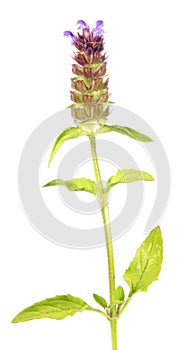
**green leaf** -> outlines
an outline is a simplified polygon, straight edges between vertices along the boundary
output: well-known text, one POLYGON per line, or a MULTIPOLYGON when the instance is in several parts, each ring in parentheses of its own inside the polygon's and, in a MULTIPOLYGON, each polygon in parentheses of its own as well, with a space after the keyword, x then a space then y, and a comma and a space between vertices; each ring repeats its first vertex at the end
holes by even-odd
POLYGON ((68 190, 73 191, 86 191, 96 195, 96 187, 95 182, 89 179, 85 178, 80 178, 76 179, 70 180, 65 180, 65 181, 60 179, 56 179, 44 185, 43 187, 56 186, 65 186, 68 190))
POLYGON ((124 302, 125 295, 124 290, 122 286, 118 286, 120 287, 117 287, 116 292, 116 300, 121 301, 119 302, 124 302))
POLYGON ((149 142, 153 141, 150 137, 139 132, 135 130, 124 126, 114 125, 104 125, 95 133, 99 134, 101 133, 105 133, 113 131, 120 133, 124 135, 126 135, 136 140, 144 142, 149 142))
POLYGON ((86 132, 77 128, 78 127, 70 127, 66 129, 56 138, 50 157, 48 165, 49 167, 55 155, 59 149, 63 144, 65 141, 70 139, 77 138, 77 137, 86 135, 86 132))
POLYGON ((160 272, 163 258, 163 244, 161 231, 159 227, 154 228, 149 235, 139 248, 137 251, 135 256, 129 267, 125 272, 123 278, 128 284, 130 288, 130 295, 140 291, 146 291, 148 287, 153 281, 157 280, 160 272))
POLYGON ((104 308, 108 307, 107 306, 107 303, 105 299, 102 297, 96 294, 93 294, 93 296, 95 300, 98 304, 104 308))
POLYGON ((141 180, 149 181, 153 181, 155 179, 148 173, 143 171, 132 169, 125 169, 121 170, 118 170, 116 174, 108 179, 107 183, 108 189, 109 189, 115 185, 120 183, 124 183, 135 182, 141 180))
POLYGON ((81 299, 73 296, 69 295, 57 296, 53 298, 46 299, 40 302, 36 303, 20 312, 12 321, 12 323, 24 322, 27 321, 37 319, 48 318, 52 319, 61 320, 68 316, 73 316, 76 312, 80 312, 89 309, 88 304, 81 299))

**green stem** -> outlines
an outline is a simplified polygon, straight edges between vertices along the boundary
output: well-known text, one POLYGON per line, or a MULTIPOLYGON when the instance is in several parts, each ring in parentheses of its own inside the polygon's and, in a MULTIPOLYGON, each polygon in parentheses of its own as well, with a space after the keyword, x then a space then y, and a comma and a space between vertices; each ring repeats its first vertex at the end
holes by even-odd
MULTIPOLYGON (((106 242, 106 246, 108 262, 109 286, 110 305, 112 305, 115 299, 115 292, 116 288, 115 283, 115 276, 114 257, 112 240, 112 236, 110 223, 109 210, 106 193, 104 191, 99 167, 97 154, 96 149, 96 140, 95 135, 89 136, 92 156, 93 163, 96 180, 98 198, 101 204, 101 209, 104 226, 105 236, 106 242)), ((116 309, 116 305, 111 307, 111 317, 110 322, 111 330, 112 350, 117 350, 117 328, 116 309)))
POLYGON ((119 318, 129 303, 131 299, 132 295, 128 297, 124 304, 123 304, 119 313, 119 318))
POLYGON ((111 332, 111 336, 112 346, 112 350, 117 350, 117 320, 112 320, 111 322, 110 320, 111 332))
POLYGON ((98 309, 96 309, 92 307, 89 306, 86 310, 95 312, 100 314, 105 317, 105 318, 109 320, 109 318, 107 314, 102 311, 98 309))

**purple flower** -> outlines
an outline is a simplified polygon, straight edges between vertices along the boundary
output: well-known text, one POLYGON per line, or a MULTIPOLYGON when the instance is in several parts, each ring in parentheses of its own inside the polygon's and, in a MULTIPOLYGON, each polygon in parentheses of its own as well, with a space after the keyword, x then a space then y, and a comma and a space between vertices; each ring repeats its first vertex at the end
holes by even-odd
POLYGON ((70 31, 64 31, 64 36, 67 37, 71 37, 72 43, 73 45, 77 39, 77 37, 70 31))
POLYGON ((97 35, 102 36, 103 32, 104 34, 104 29, 102 28, 104 25, 103 21, 102 20, 98 20, 96 23, 96 27, 92 29, 93 34, 97 35))
POLYGON ((85 28, 90 29, 90 28, 86 23, 86 22, 82 20, 78 20, 76 24, 76 25, 80 26, 78 27, 78 31, 80 29, 84 29, 85 28))
POLYGON ((77 25, 79 25, 80 32, 78 32, 76 36, 70 31, 66 31, 64 32, 64 36, 72 38, 71 39, 72 43, 80 53, 84 53, 88 56, 90 56, 89 61, 93 62, 93 60, 97 60, 96 59, 102 63, 106 59, 101 59, 100 54, 103 50, 104 49, 103 28, 104 24, 102 20, 98 20, 95 27, 91 30, 87 23, 83 20, 79 20, 78 22, 77 20, 77 25), (98 57, 95 58, 96 52, 98 57))

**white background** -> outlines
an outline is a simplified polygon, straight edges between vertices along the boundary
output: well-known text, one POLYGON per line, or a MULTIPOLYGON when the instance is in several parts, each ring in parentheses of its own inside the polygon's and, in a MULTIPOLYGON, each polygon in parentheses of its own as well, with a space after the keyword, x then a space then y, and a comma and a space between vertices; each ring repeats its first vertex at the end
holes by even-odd
MULTIPOLYGON (((99 1, 53 1, 43 0, 19 1, 2 1, 0 11, 1 61, 0 65, 1 103, 1 231, 0 254, 0 345, 3 350, 14 349, 24 350, 43 349, 110 349, 109 329, 106 320, 95 314, 85 313, 69 317, 63 321, 43 320, 14 325, 10 321, 19 311, 37 301, 60 294, 70 293, 92 303, 91 293, 95 292, 108 297, 106 254, 104 248, 82 251, 63 248, 47 241, 32 228, 22 211, 17 190, 17 172, 20 156, 26 140, 37 125, 52 114, 64 108, 70 103, 69 96, 71 69, 71 55, 72 49, 62 34, 64 30, 74 30, 74 24, 79 18, 93 24, 97 19, 103 19, 105 23, 106 50, 108 54, 108 69, 110 76, 111 99, 119 105, 135 112, 147 121, 159 136, 167 152, 172 172, 172 191, 168 209, 161 222, 165 247, 163 268, 159 281, 151 286, 148 292, 139 294, 132 301, 119 324, 119 350, 128 349, 164 349, 173 347, 185 350, 189 348, 188 333, 188 246, 189 240, 188 221, 188 131, 189 105, 188 101, 189 89, 189 20, 188 1, 149 0, 117 1, 112 3, 99 1)), ((121 277, 138 245, 144 237, 138 221, 129 233, 115 243, 117 283, 124 285, 121 277)))

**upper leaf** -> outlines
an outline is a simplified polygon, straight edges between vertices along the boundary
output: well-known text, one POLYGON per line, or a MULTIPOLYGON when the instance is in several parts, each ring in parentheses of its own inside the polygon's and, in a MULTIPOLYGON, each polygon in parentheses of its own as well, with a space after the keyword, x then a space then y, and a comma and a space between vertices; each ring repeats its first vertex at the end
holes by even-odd
POLYGON ((109 179, 107 182, 108 189, 119 183, 124 183, 135 182, 141 180, 149 181, 153 181, 155 179, 148 173, 143 171, 132 169, 124 169, 122 170, 118 170, 116 174, 116 175, 113 176, 109 178, 109 179))
POLYGON ((66 180, 56 179, 44 185, 43 187, 56 186, 65 186, 68 190, 73 191, 86 191, 96 195, 96 189, 95 182, 89 179, 83 178, 77 178, 79 179, 66 180))
POLYGON ((70 139, 77 138, 77 137, 86 135, 86 132, 83 130, 81 130, 76 127, 70 127, 66 129, 56 138, 51 154, 49 160, 48 166, 50 166, 51 163, 55 155, 59 149, 63 144, 65 141, 70 139))
POLYGON ((104 308, 106 308, 107 304, 106 300, 104 298, 97 294, 93 294, 93 296, 95 300, 98 304, 104 308))
POLYGON ((153 281, 157 280, 160 272, 163 258, 163 244, 161 231, 159 227, 154 228, 149 235, 139 248, 137 251, 135 256, 129 267, 125 272, 123 277, 128 284, 130 288, 130 295, 140 291, 146 291, 148 287, 153 281))
POLYGON ((73 316, 76 312, 80 312, 89 309, 88 304, 81 299, 73 296, 69 295, 57 296, 53 298, 46 299, 40 302, 36 303, 20 312, 12 321, 12 323, 24 322, 27 321, 36 319, 49 318, 59 320, 63 319, 67 316, 73 316))
POLYGON ((118 132, 124 135, 126 135, 136 140, 144 142, 149 142, 153 141, 150 137, 139 132, 131 128, 129 128, 124 126, 114 125, 104 125, 99 129, 98 129, 96 133, 98 134, 103 133, 109 132, 113 131, 118 132))

